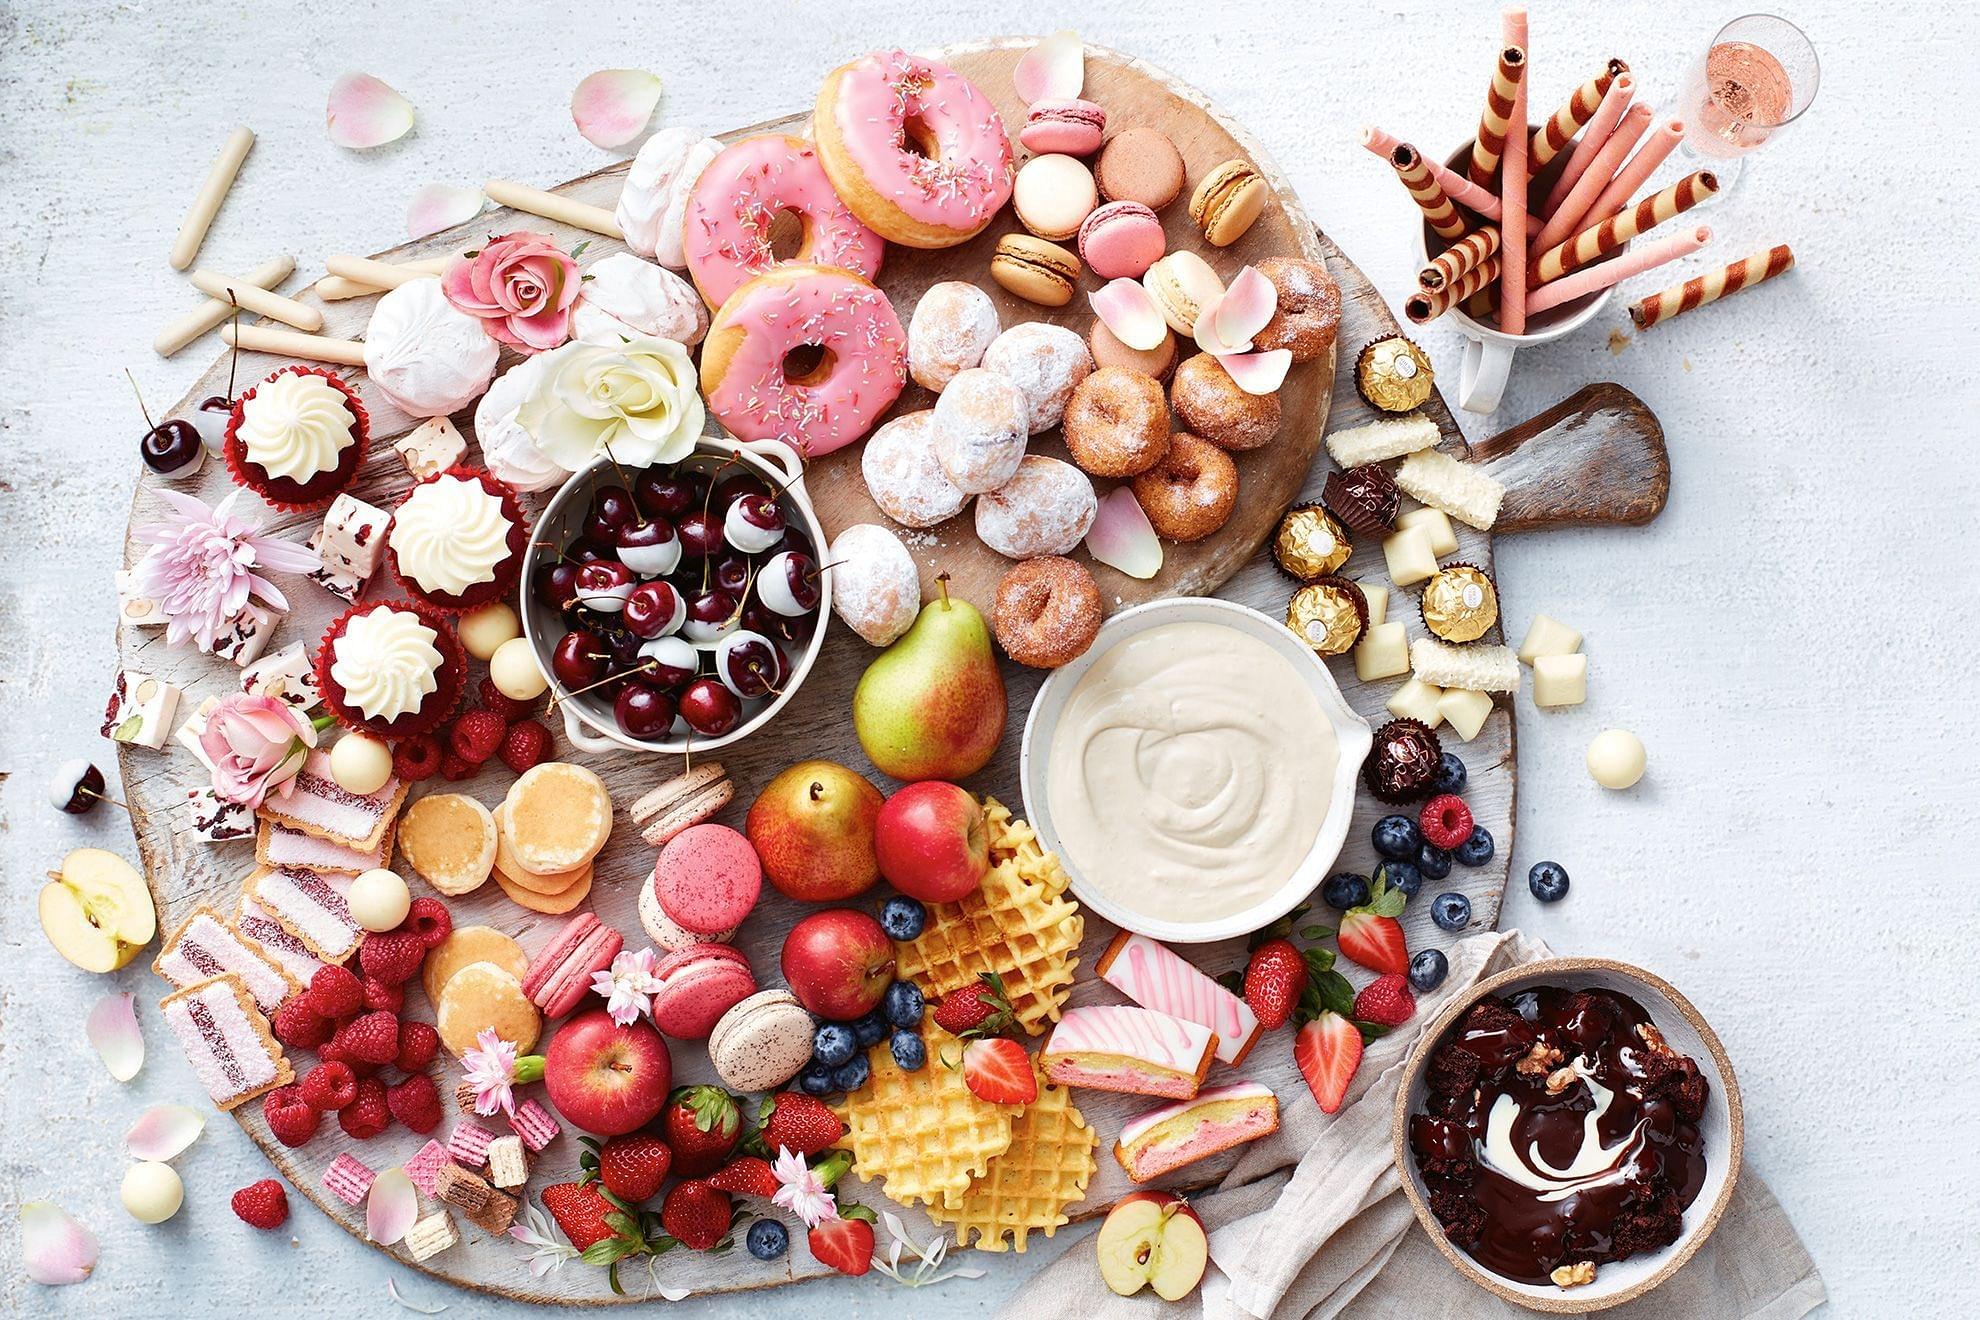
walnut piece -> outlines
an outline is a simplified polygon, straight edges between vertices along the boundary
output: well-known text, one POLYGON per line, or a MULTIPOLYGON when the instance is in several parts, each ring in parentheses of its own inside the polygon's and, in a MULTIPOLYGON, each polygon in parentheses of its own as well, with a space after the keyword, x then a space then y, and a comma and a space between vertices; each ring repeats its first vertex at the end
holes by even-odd
POLYGON ((1520 1076, 1539 1077, 1547 1075, 1563 1062, 1564 1056, 1560 1048, 1536 1040, 1527 1055, 1516 1063, 1515 1070, 1520 1076))
POLYGON ((1644 1045, 1652 1054, 1668 1056, 1675 1053, 1655 1026, 1647 1022, 1639 1024, 1636 1028, 1636 1033, 1644 1045))
POLYGON ((1548 1074, 1545 1084, 1546 1093, 1550 1095, 1560 1095, 1573 1085, 1579 1075, 1573 1066, 1564 1066, 1548 1074))
POLYGON ((1595 1281, 1597 1272, 1596 1265, 1591 1261, 1583 1261, 1555 1268, 1550 1275, 1551 1280, 1560 1288, 1565 1289, 1591 1284, 1595 1281))

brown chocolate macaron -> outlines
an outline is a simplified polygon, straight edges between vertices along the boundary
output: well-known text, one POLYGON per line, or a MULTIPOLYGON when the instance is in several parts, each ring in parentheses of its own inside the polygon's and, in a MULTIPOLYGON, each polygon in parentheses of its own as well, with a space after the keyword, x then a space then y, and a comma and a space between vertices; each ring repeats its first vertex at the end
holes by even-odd
POLYGON ((1101 196, 1108 201, 1135 201, 1159 211, 1180 197, 1186 178, 1181 154, 1167 136, 1152 128, 1132 127, 1113 136, 1105 143, 1095 164, 1094 174, 1101 196))

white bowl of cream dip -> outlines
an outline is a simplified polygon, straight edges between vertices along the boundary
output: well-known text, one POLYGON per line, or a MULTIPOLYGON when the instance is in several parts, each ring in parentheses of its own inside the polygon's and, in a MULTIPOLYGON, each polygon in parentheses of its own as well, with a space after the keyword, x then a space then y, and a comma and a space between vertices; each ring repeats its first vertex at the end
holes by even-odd
POLYGON ((1083 655, 1049 675, 1033 702, 1023 735, 1019 781, 1028 817, 1045 848, 1057 853, 1081 902, 1118 926, 1165 941, 1206 942, 1251 932, 1285 914, 1319 885, 1343 845, 1354 807, 1359 770, 1372 745, 1371 727, 1349 707, 1321 658, 1280 623, 1242 604, 1190 596, 1149 602, 1111 617, 1083 655))

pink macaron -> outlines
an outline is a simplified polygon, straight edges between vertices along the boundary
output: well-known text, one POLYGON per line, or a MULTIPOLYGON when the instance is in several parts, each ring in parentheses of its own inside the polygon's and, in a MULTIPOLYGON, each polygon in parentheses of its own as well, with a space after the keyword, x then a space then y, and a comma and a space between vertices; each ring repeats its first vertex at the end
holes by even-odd
POLYGON ((1057 153, 1079 156, 1089 155, 1101 147, 1107 116, 1103 107, 1086 99, 1042 99, 1030 107, 1026 126, 1019 132, 1019 142, 1028 150, 1039 153, 1057 153))
POLYGON ((654 975, 660 986, 652 995, 651 1014, 655 1026, 666 1035, 682 1039, 704 1039, 729 1008, 756 992, 758 986, 745 955, 723 944, 701 944, 672 953, 655 967, 654 975))
POLYGON ((1115 201, 1101 205, 1087 216, 1077 233, 1079 254, 1093 272, 1104 279, 1124 278, 1137 279, 1166 251, 1166 238, 1160 221, 1152 209, 1138 202, 1115 201))
POLYGON ((608 970, 623 946, 622 934, 603 924, 595 914, 587 912, 573 917, 549 944, 529 964, 522 987, 526 996, 549 1018, 561 1017, 575 1009, 590 989, 593 973, 608 970))
POLYGON ((671 920, 690 932, 709 934, 734 930, 757 904, 763 879, 761 862, 745 835, 727 826, 702 823, 680 832, 662 848, 655 863, 653 892, 659 906, 671 920))

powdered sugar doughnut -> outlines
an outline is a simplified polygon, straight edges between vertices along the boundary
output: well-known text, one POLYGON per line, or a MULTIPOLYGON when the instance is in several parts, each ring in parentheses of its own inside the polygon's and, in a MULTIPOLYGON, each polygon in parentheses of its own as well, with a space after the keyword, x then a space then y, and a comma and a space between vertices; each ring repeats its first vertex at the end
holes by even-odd
POLYGON ((882 426, 867 439, 861 455, 862 472, 869 492, 877 506, 892 520, 911 528, 932 527, 955 515, 968 503, 970 495, 956 487, 943 470, 934 450, 933 410, 921 410, 897 417, 882 426))
POLYGON ((833 565, 833 609, 846 624, 872 645, 884 647, 900 637, 913 623, 920 609, 920 587, 917 569, 904 543, 891 531, 876 524, 856 524, 843 530, 830 547, 829 560, 833 565))
POLYGON ((1004 375, 982 368, 973 368, 959 373, 937 400, 933 413, 934 452, 941 467, 956 488, 972 494, 996 489, 1015 476, 1027 445, 1027 404, 1017 385, 1004 375))
POLYGON ((884 244, 879 234, 861 224, 835 193, 811 145, 800 138, 771 134, 741 140, 722 151, 702 172, 690 193, 683 231, 684 257, 692 278, 711 308, 719 309, 743 284, 783 264, 834 266, 871 280, 881 267, 884 244), (803 230, 797 252, 789 261, 780 261, 773 251, 773 229, 780 215, 794 214, 803 230))
POLYGON ((1001 327, 995 304, 984 290, 965 281, 944 281, 931 286, 917 303, 908 328, 909 372, 916 382, 939 394, 959 372, 979 365, 988 346, 997 338, 1001 327))
POLYGON ((1067 554, 1080 543, 1097 515, 1097 498, 1090 479, 1071 464, 1041 455, 1026 455, 1013 479, 998 489, 978 497, 974 522, 979 538, 995 552, 1014 559, 1067 554))
POLYGON ((1068 328, 1042 322, 1024 322, 1003 332, 991 344, 983 356, 983 367, 1002 374, 1016 384, 1027 402, 1030 432, 1036 434, 1059 424, 1072 392, 1093 369, 1092 357, 1082 337, 1068 328))

